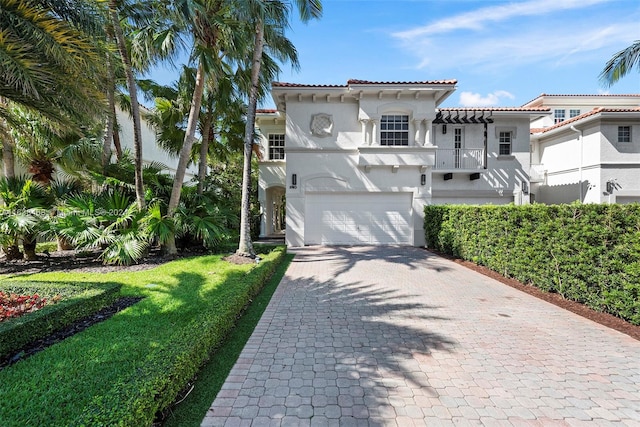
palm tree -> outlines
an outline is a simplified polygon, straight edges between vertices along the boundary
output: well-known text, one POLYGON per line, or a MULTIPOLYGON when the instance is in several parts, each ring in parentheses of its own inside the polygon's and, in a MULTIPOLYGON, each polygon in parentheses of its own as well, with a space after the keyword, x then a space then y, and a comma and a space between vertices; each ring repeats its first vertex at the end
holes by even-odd
MULTIPOLYGON (((180 152, 171 195, 167 210, 168 217, 173 217, 179 205, 186 168, 189 162, 193 145, 196 140, 196 135, 202 100, 208 75, 212 79, 225 74, 226 68, 224 62, 225 57, 232 58, 237 50, 237 44, 242 45, 244 40, 230 26, 238 25, 229 19, 231 2, 224 0, 180 0, 177 9, 181 14, 176 21, 182 23, 182 31, 188 31, 194 42, 194 51, 193 55, 197 60, 195 83, 183 142, 180 152)), ((173 255, 177 253, 174 236, 170 236, 166 243, 166 250, 168 254, 173 255)), ((210 83, 214 88, 218 85, 215 79, 210 83)))
MULTIPOLYGON (((293 52, 284 52, 281 47, 286 46, 283 33, 288 24, 290 4, 279 1, 250 0, 245 3, 249 14, 248 18, 255 28, 251 72, 251 84, 249 92, 249 105, 245 130, 244 149, 243 182, 240 233, 240 240, 237 253, 244 256, 255 257, 255 251, 251 242, 250 225, 251 157, 253 150, 255 119, 259 89, 260 72, 263 60, 263 51, 267 40, 266 48, 281 57, 285 55, 288 60, 297 59, 293 52), (280 41, 279 45, 269 44, 273 41, 280 41)), ((302 21, 306 22, 313 18, 319 18, 322 13, 322 6, 320 0, 295 0, 302 21)), ((297 66, 297 60, 291 62, 297 66)))
MULTIPOLYGON (((121 22, 118 2, 115 0, 109 0, 108 6, 109 10, 108 12, 113 33, 123 66, 126 77, 127 87, 131 103, 131 114, 133 123, 134 143, 134 155, 135 175, 134 179, 136 195, 136 201, 139 209, 143 210, 145 206, 144 187, 142 169, 142 144, 141 121, 140 108, 137 96, 137 87, 133 72, 131 59, 121 22)), ((111 110, 107 114, 112 115, 111 110)), ((113 82, 110 77, 110 82, 113 82)))
MULTIPOLYGON (((0 33, 2 37, 0 44, 0 97, 37 112, 61 125, 76 129, 88 118, 92 117, 103 109, 103 97, 97 83, 101 81, 102 60, 101 47, 98 42, 103 25, 92 1, 86 0, 75 1, 72 8, 67 0, 0 0, 0 33)), ((0 107, 0 118, 6 119, 7 110, 0 107)))
POLYGON ((636 67, 640 73, 640 40, 637 40, 628 47, 618 52, 609 60, 599 76, 600 80, 605 86, 609 87, 615 83, 621 78, 627 75, 636 65, 636 67))

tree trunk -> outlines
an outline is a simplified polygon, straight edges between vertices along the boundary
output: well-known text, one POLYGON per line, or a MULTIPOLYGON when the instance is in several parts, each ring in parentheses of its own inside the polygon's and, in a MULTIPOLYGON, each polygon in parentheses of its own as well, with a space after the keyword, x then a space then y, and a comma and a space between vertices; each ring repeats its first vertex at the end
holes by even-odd
POLYGON ((3 169, 3 173, 6 178, 15 178, 15 163, 13 145, 11 141, 6 138, 2 138, 2 147, 3 169))
POLYGON ((204 189, 204 181, 206 178, 207 163, 208 157, 209 144, 212 139, 211 135, 212 133, 212 123, 213 121, 210 113, 208 113, 206 118, 204 122, 203 129, 201 129, 202 135, 202 140, 200 149, 199 160, 197 194, 202 196, 204 189))
POLYGON ((114 147, 116 152, 116 158, 119 162, 122 158, 122 148, 120 140, 119 126, 116 115, 115 108, 114 104, 112 112, 112 116, 114 119, 114 128, 112 136, 113 140, 114 147))
POLYGON ((108 53, 107 58, 107 74, 108 72, 107 81, 107 92, 108 108, 107 117, 103 139, 103 146, 101 164, 104 172, 110 161, 112 152, 111 147, 113 139, 115 114, 115 82, 113 74, 113 66, 108 53))
POLYGON ((36 250, 37 238, 33 235, 25 235, 23 238, 23 243, 22 243, 24 255, 25 260, 30 261, 37 259, 36 250))
POLYGON ((120 23, 116 2, 115 0, 109 0, 109 6, 111 19, 119 51, 124 67, 131 104, 134 133, 134 152, 135 184, 136 198, 138 207, 141 211, 145 208, 144 189, 142 170, 142 148, 141 127, 140 110, 137 98, 137 88, 133 74, 131 63, 128 53, 124 36, 120 23))
POLYGON ((240 236, 239 246, 237 254, 254 258, 256 254, 251 239, 250 197, 251 191, 251 157, 253 150, 253 142, 259 83, 259 79, 261 64, 264 42, 264 28, 262 20, 256 24, 256 29, 252 67, 251 74, 251 84, 249 96, 249 102, 245 129, 244 152, 242 192, 241 213, 240 236))
MULTIPOLYGON (((204 77, 204 68, 201 61, 198 66, 187 127, 185 133, 185 138, 181 149, 170 198, 167 211, 167 215, 172 218, 179 204, 182 187, 193 144, 196 139, 196 131, 204 89, 205 78, 204 77)), ((177 254, 177 249, 175 243, 175 235, 171 234, 168 239, 165 245, 166 254, 173 255, 177 254)))
POLYGON ((9 260, 18 260, 23 258, 23 256, 22 252, 20 252, 19 246, 16 244, 10 244, 12 245, 7 245, 3 247, 3 250, 6 255, 6 259, 9 260))

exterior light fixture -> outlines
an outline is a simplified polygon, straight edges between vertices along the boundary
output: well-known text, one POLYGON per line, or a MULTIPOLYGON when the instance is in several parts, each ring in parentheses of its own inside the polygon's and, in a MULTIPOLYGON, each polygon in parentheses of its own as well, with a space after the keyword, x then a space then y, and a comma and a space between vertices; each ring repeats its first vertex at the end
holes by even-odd
POLYGON ((421 174, 420 181, 421 185, 423 185, 423 187, 426 183, 426 174, 421 174))
POLYGON ((292 185, 295 186, 297 185, 297 174, 293 173, 295 174, 292 174, 291 181, 292 185))
POLYGON ((529 192, 529 187, 527 182, 526 181, 522 181, 521 184, 522 193, 524 194, 528 194, 529 192))
POLYGON ((446 134, 447 132, 447 126, 448 125, 444 124, 442 126, 442 134, 446 134))

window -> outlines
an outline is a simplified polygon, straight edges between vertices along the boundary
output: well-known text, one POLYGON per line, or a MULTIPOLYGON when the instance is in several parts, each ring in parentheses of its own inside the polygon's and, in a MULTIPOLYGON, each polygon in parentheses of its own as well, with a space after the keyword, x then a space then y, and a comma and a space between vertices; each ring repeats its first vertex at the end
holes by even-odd
POLYGON ((283 160, 285 156, 284 152, 285 142, 285 134, 269 134, 268 138, 269 150, 269 160, 283 160))
POLYGON ((630 143, 631 141, 631 126, 618 126, 618 142, 621 143, 630 143))
POLYGON ((580 115, 580 110, 578 109, 570 109, 570 112, 569 117, 571 118, 576 117, 580 115))
POLYGON ((408 146, 409 126, 409 119, 408 115, 382 115, 380 125, 380 144, 386 146, 408 146))
POLYGON ((561 122, 565 120, 565 110, 556 109, 555 111, 554 109, 554 123, 556 124, 561 122))
POLYGON ((512 132, 499 132, 499 155, 511 155, 512 145, 512 132))

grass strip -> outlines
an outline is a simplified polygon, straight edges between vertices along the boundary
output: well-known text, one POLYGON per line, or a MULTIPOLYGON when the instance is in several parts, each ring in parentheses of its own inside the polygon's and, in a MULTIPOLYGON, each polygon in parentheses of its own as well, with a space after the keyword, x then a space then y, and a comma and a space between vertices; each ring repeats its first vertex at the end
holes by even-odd
POLYGON ((295 255, 288 254, 263 289, 254 299, 220 348, 215 351, 212 356, 199 372, 192 391, 185 400, 175 407, 170 409, 168 417, 164 421, 164 427, 198 427, 219 391, 251 335, 295 255))
POLYGON ((34 425, 142 426, 151 424, 157 412, 168 407, 209 356, 212 349, 219 346, 236 322, 237 317, 267 281, 286 253, 285 247, 278 247, 264 254, 261 264, 234 265, 222 260, 222 255, 204 256, 174 261, 149 270, 136 272, 92 273, 45 273, 29 276, 29 280, 68 282, 121 283, 121 296, 145 296, 143 301, 116 314, 109 319, 46 349, 25 360, 0 371, 0 418, 3 427, 34 425))

